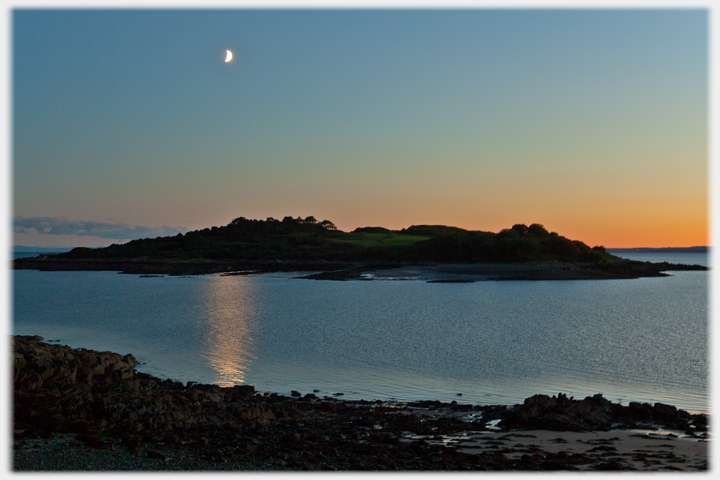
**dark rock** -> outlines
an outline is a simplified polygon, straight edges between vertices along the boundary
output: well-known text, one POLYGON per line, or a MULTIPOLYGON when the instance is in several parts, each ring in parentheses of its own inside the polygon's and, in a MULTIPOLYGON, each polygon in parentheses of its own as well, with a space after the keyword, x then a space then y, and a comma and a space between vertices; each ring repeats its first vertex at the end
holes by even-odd
POLYGON ((89 433, 82 433, 76 437, 77 440, 83 442, 87 447, 94 448, 105 448, 106 446, 102 440, 96 436, 89 433))
POLYGON ((164 460, 165 458, 166 457, 162 454, 152 450, 147 450, 147 452, 146 454, 148 458, 159 459, 164 460))
POLYGON ((669 420, 673 420, 678 418, 678 409, 674 406, 668 405, 661 403, 655 403, 653 410, 654 417, 658 419, 663 420, 667 419, 669 420))

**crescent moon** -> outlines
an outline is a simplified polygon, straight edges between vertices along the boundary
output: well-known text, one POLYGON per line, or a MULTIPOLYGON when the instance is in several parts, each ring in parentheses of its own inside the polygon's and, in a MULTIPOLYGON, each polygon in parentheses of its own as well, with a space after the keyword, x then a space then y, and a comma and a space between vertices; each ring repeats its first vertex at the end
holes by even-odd
POLYGON ((230 50, 226 50, 226 56, 225 63, 227 63, 231 61, 233 57, 233 55, 231 51, 230 50))

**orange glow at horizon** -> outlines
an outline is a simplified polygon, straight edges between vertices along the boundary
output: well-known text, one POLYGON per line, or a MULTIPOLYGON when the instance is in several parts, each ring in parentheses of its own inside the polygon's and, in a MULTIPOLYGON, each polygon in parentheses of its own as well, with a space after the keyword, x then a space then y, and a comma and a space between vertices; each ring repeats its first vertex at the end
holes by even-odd
POLYGON ((703 206, 690 213, 682 212, 656 212, 646 211, 639 214, 635 212, 628 212, 629 208, 608 209, 604 210, 600 208, 589 214, 590 210, 578 213, 572 211, 528 212, 515 211, 505 214, 497 212, 453 212, 453 215, 440 215, 414 216, 408 221, 390 215, 384 216, 363 215, 338 221, 333 220, 340 230, 351 231, 358 227, 377 226, 398 230, 415 225, 446 225, 465 229, 497 233, 516 224, 542 224, 547 230, 573 240, 578 240, 590 246, 603 246, 607 248, 650 248, 710 246, 708 208, 703 206))
POLYGON ((373 197, 336 213, 328 212, 326 216, 342 230, 351 231, 356 227, 379 226, 395 230, 423 224, 446 225, 472 230, 498 232, 515 224, 541 223, 546 229, 573 240, 579 240, 592 247, 601 245, 607 248, 651 248, 710 246, 708 192, 705 169, 680 168, 661 172, 627 167, 621 176, 614 169, 579 171, 568 169, 548 173, 543 177, 533 170, 476 177, 470 175, 455 177, 452 183, 445 181, 441 175, 430 182, 416 182, 414 191, 397 182, 393 190, 375 192, 373 197))

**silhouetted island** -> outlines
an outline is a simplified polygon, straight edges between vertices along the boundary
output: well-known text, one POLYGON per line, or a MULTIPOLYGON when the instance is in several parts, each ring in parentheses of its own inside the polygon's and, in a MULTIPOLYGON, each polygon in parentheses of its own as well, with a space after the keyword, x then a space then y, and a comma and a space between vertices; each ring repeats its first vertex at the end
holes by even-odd
POLYGON ((498 233, 475 231, 440 225, 417 225, 397 231, 379 227, 356 228, 353 232, 342 232, 329 220, 318 221, 311 216, 305 218, 288 216, 282 219, 251 220, 240 216, 225 226, 208 228, 174 236, 133 240, 124 244, 98 248, 77 247, 68 252, 14 260, 14 268, 46 270, 115 270, 127 273, 184 275, 213 273, 242 274, 276 271, 320 272, 304 278, 337 280, 368 279, 368 272, 415 266, 435 274, 444 273, 436 281, 516 280, 633 278, 664 275, 667 270, 707 270, 705 266, 630 261, 612 255, 602 246, 590 247, 580 241, 570 239, 548 231, 541 224, 517 224, 498 233))

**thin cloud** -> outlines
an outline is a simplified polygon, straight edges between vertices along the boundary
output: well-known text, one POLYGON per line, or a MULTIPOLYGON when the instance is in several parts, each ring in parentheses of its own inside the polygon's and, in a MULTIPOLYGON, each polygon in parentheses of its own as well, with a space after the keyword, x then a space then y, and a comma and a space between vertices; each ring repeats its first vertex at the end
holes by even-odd
POLYGON ((94 236, 109 239, 131 239, 150 238, 164 236, 171 236, 190 231, 184 227, 171 227, 167 226, 153 227, 137 226, 126 224, 115 224, 90 221, 75 221, 54 217, 29 217, 15 216, 13 232, 18 233, 34 233, 56 235, 94 236))

